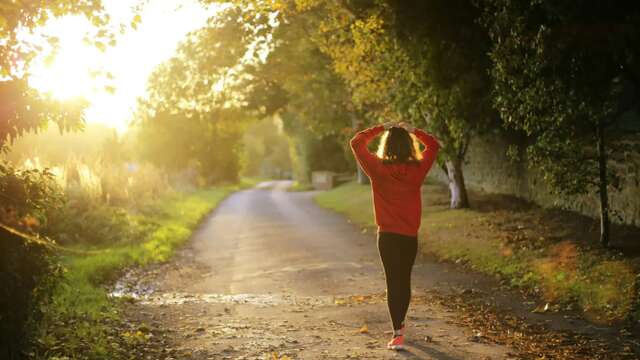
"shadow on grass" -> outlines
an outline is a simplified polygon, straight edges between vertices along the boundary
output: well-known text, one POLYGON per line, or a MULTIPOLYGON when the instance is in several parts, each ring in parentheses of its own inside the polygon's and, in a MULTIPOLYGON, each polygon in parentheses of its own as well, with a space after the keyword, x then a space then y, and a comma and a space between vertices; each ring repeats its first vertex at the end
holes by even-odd
MULTIPOLYGON (((479 191, 468 190, 469 200, 473 211, 483 214, 492 216, 497 224, 507 231, 517 229, 518 224, 525 224, 529 227, 533 226, 544 227, 547 238, 550 242, 559 242, 565 239, 571 239, 581 246, 605 251, 599 243, 599 218, 594 218, 583 215, 576 212, 559 208, 543 208, 529 201, 512 195, 502 194, 490 194, 479 191)), ((609 250, 618 251, 627 258, 640 257, 640 227, 620 224, 611 224, 610 230, 611 245, 609 250)), ((449 202, 449 195, 447 187, 442 184, 431 181, 424 186, 423 191, 428 203, 435 206, 447 206, 449 202)))

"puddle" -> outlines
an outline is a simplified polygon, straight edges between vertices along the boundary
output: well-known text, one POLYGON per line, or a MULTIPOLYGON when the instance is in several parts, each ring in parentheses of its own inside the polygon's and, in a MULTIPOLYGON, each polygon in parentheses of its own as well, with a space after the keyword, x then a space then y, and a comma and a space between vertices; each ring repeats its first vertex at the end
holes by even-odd
POLYGON ((136 299, 140 299, 151 295, 154 293, 155 289, 149 281, 140 281, 141 273, 138 271, 133 270, 128 272, 116 282, 108 296, 119 298, 120 297, 128 297, 136 299))
POLYGON ((108 295, 115 298, 122 298, 124 297, 136 299, 140 304, 153 305, 176 305, 197 303, 208 304, 249 304, 263 307, 281 305, 292 305, 311 306, 333 304, 336 300, 336 296, 299 296, 291 294, 222 294, 200 293, 170 292, 159 292, 153 285, 151 281, 140 281, 140 274, 136 271, 131 271, 126 274, 120 279, 116 283, 108 295))
POLYGON ((141 304, 152 305, 162 305, 201 304, 244 304, 255 305, 261 307, 265 307, 281 305, 295 305, 312 306, 332 304, 335 301, 333 296, 320 296, 306 297, 283 294, 205 294, 175 293, 160 293, 137 298, 141 304))
MULTIPOLYGON (((371 301, 366 301, 371 295, 352 296, 346 295, 323 295, 305 296, 288 293, 278 293, 258 294, 250 293, 232 294, 210 293, 169 292, 158 289, 154 281, 155 276, 159 270, 143 272, 137 268, 128 272, 116 282, 109 293, 110 298, 133 298, 138 304, 159 306, 165 305, 200 304, 244 304, 262 307, 268 307, 281 305, 300 306, 300 311, 307 307, 330 305, 342 305, 367 303, 371 301)), ((282 268, 280 271, 301 271, 297 266, 282 268)), ((310 266, 316 269, 323 269, 324 266, 310 266)), ((356 266, 351 263, 346 263, 345 266, 356 266)))

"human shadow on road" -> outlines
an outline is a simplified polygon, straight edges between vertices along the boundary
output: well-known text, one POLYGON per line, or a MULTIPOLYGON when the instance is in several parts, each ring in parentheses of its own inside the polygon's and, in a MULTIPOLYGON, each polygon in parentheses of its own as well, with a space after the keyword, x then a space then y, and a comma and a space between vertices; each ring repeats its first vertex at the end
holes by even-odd
POLYGON ((424 359, 447 360, 459 360, 458 358, 454 357, 430 347, 423 345, 424 344, 409 343, 410 347, 404 351, 398 353, 402 356, 409 359, 424 359), (419 351, 415 351, 411 348, 414 348, 419 351))

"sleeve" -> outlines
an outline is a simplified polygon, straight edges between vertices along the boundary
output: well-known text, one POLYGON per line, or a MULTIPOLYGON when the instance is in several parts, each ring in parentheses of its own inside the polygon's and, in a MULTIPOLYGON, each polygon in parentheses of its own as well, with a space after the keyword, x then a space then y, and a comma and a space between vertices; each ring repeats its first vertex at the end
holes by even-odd
POLYGON ((350 145, 356 159, 365 173, 369 176, 376 172, 376 171, 380 165, 380 161, 374 154, 370 153, 367 146, 375 137, 384 131, 384 125, 378 125, 359 132, 350 140, 350 145))
POLYGON ((420 129, 415 129, 414 134, 417 138, 425 147, 421 154, 422 155, 421 166, 424 172, 428 172, 436 158, 438 152, 440 148, 440 144, 434 136, 420 129))

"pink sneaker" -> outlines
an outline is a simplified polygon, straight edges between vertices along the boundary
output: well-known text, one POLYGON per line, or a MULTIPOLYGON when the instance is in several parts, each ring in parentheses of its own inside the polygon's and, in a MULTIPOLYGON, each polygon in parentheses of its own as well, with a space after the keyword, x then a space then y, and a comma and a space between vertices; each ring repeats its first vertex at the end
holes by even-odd
POLYGON ((399 336, 394 336, 392 340, 387 344, 387 348, 393 350, 399 351, 405 349, 404 340, 404 336, 402 335, 397 335, 399 336))

